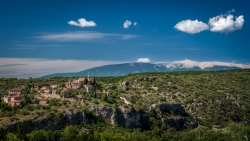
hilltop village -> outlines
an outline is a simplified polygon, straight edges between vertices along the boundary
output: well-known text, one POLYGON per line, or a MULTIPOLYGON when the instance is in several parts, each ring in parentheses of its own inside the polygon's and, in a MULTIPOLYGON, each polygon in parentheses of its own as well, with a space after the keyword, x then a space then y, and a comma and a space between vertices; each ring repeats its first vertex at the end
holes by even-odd
MULTIPOLYGON (((13 140, 17 138, 33 140, 43 140, 48 136, 56 140, 69 140, 65 138, 69 136, 77 140, 93 140, 108 136, 109 137, 115 136, 124 138, 127 140, 134 140, 134 137, 140 136, 137 140, 152 140, 152 136, 157 140, 189 140, 189 137, 206 141, 213 136, 212 140, 248 140, 250 136, 250 112, 249 96, 250 89, 249 85, 250 79, 250 70, 234 70, 230 71, 204 71, 137 73, 124 76, 111 77, 61 77, 20 79, 14 78, 0 78, 0 139, 13 140), (132 139, 131 133, 135 133, 132 139), (224 139, 217 139, 220 137, 224 139), (76 139, 78 137, 82 139, 76 139)), ((124 140, 120 138, 115 140, 124 140)))
MULTIPOLYGON (((32 85, 33 84, 29 85, 30 89, 29 93, 34 95, 35 93, 34 98, 38 100, 40 105, 47 105, 47 103, 48 99, 52 98, 61 99, 66 99, 73 102, 82 102, 83 100, 83 94, 86 93, 92 93, 96 96, 94 97, 100 98, 104 94, 108 96, 108 92, 102 91, 103 92, 97 91, 95 90, 96 82, 95 83, 95 78, 90 78, 89 76, 86 78, 81 77, 77 79, 69 79, 69 81, 64 83, 64 84, 50 84, 41 85, 36 83, 32 85)), ((21 87, 16 88, 12 88, 8 90, 8 95, 1 98, 3 99, 1 100, 8 104, 8 106, 17 106, 21 105, 23 101, 21 100, 23 96, 23 92, 27 89, 27 85, 26 87, 22 85, 21 87)))

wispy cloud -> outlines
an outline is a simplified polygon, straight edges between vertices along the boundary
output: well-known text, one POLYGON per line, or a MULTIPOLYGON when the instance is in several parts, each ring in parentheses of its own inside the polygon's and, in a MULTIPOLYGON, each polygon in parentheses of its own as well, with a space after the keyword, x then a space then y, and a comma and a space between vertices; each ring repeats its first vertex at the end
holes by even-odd
POLYGON ((0 65, 0 67, 3 67, 14 66, 27 65, 25 64, 6 64, 4 65, 0 65))
POLYGON ((70 20, 72 21, 68 21, 68 24, 75 26, 84 27, 90 27, 97 26, 97 24, 93 21, 85 21, 87 20, 83 18, 79 18, 81 19, 78 19, 78 22, 74 21, 70 20))
POLYGON ((13 49, 22 50, 26 50, 37 49, 33 47, 18 47, 16 48, 10 48, 13 49))
POLYGON ((136 22, 134 22, 133 25, 136 26, 139 24, 136 22))
POLYGON ((156 31, 157 29, 157 27, 156 27, 152 29, 152 31, 156 31))
POLYGON ((34 38, 47 41, 51 41, 66 42, 76 41, 80 42, 93 41, 98 41, 102 40, 115 39, 126 40, 139 37, 138 35, 128 34, 119 34, 105 33, 90 31, 76 31, 74 32, 53 33, 47 33, 34 37, 34 38))
POLYGON ((41 44, 37 45, 39 44, 19 44, 15 46, 18 46, 10 49, 21 50, 30 50, 34 49, 43 48, 50 47, 48 48, 54 47, 58 47, 63 46, 65 45, 48 45, 44 44, 46 45, 41 44))
POLYGON ((228 13, 236 12, 236 11, 233 7, 233 9, 228 11, 228 13))
POLYGON ((178 29, 177 30, 191 34, 193 34, 198 33, 202 31, 210 29, 209 28, 209 26, 205 23, 201 22, 203 21, 193 20, 184 20, 180 22, 175 25, 174 28, 178 29))
POLYGON ((168 43, 164 42, 148 42, 150 43, 145 42, 144 43, 140 43, 137 45, 150 46, 160 46, 173 45, 178 45, 183 44, 185 43, 177 42, 171 42, 173 43, 169 42, 168 43))
POLYGON ((123 62, 115 61, 111 61, 91 60, 55 60, 40 58, 37 59, 33 58, 0 58, 0 77, 12 77, 23 78, 34 77, 38 77, 49 74, 56 73, 72 72, 76 72, 95 67, 103 65, 125 63, 123 62))
POLYGON ((123 25, 124 28, 129 28, 129 26, 133 23, 131 21, 127 20, 126 20, 123 25))
POLYGON ((46 45, 38 44, 40 45, 36 44, 20 44, 15 46, 29 47, 54 47, 65 46, 63 45, 50 45, 44 44, 46 45))
POLYGON ((178 50, 190 50, 195 51, 202 50, 206 50, 208 49, 200 48, 171 48, 166 50, 173 50, 171 51, 178 50))

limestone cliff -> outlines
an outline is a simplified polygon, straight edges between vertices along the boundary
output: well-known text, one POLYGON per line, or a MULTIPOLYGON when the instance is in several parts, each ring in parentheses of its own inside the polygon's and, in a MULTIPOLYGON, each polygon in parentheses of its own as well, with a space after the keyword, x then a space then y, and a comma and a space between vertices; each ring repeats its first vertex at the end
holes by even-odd
POLYGON ((99 106, 95 105, 89 106, 87 111, 81 110, 76 111, 72 112, 68 112, 64 113, 61 117, 49 116, 37 117, 29 120, 14 122, 4 128, 10 131, 15 131, 19 125, 23 130, 25 132, 29 132, 35 129, 56 130, 60 130, 70 125, 77 125, 83 123, 93 123, 97 122, 97 118, 103 118, 110 122, 110 123, 115 124, 119 126, 133 128, 139 128, 146 129, 150 128, 150 116, 160 120, 170 126, 180 130, 190 127, 195 127, 196 125, 195 123, 191 122, 188 123, 187 120, 188 116, 184 109, 179 105, 169 105, 167 104, 163 105, 154 105, 154 106, 149 113, 137 110, 132 107, 128 107, 126 108, 121 106, 116 108, 107 107, 103 106, 99 106), (166 116, 165 112, 168 113, 171 112, 174 114, 171 116, 166 116))

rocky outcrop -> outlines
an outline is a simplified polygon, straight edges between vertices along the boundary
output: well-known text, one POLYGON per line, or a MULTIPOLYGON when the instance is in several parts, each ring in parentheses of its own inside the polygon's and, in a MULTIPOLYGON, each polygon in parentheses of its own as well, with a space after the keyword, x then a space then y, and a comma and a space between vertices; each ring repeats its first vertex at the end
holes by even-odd
POLYGON ((15 131, 17 128, 17 126, 20 126, 24 132, 29 132, 35 129, 55 130, 60 130, 70 125, 77 125, 81 123, 95 123, 96 121, 96 119, 95 119, 90 116, 85 113, 87 112, 76 111, 74 112, 65 113, 60 117, 55 117, 47 116, 35 119, 26 120, 12 123, 12 124, 6 127, 6 130, 11 131, 15 131))
POLYGON ((111 122, 111 117, 113 113, 114 109, 109 107, 101 106, 93 105, 89 107, 89 111, 94 113, 95 115, 103 118, 110 122, 111 122))
POLYGON ((126 91, 127 89, 128 91, 128 85, 131 83, 128 81, 124 81, 120 84, 124 87, 122 89, 126 91))
POLYGON ((77 125, 83 123, 96 123, 98 118, 103 118, 110 122, 110 123, 115 124, 122 127, 137 128, 148 129, 150 128, 150 122, 149 118, 152 116, 160 120, 170 126, 180 130, 188 128, 193 128, 197 126, 197 123, 187 122, 190 117, 180 105, 176 104, 160 104, 158 105, 153 105, 151 111, 154 110, 156 114, 152 115, 152 114, 137 110, 132 107, 125 107, 119 106, 121 107, 114 108, 103 106, 93 105, 88 107, 88 110, 84 110, 64 113, 61 117, 49 116, 37 117, 29 120, 14 122, 4 128, 9 131, 15 131, 18 126, 22 128, 24 132, 29 132, 35 129, 56 130, 60 130, 70 125, 77 125), (165 113, 171 113, 175 115, 169 116, 164 116, 165 113))
POLYGON ((151 113, 153 113, 153 117, 154 116, 159 119, 163 122, 167 124, 168 126, 176 128, 177 130, 181 130, 189 128, 196 128, 198 125, 192 117, 188 115, 188 114, 183 107, 179 104, 157 104, 159 105, 154 104, 151 108, 151 113))
POLYGON ((113 124, 115 124, 119 126, 133 128, 149 128, 150 124, 149 119, 149 115, 146 113, 141 112, 137 111, 133 108, 130 107, 130 108, 121 107, 117 108, 101 107, 97 106, 91 106, 89 110, 95 114, 96 115, 106 119, 107 120, 113 124))
POLYGON ((114 85, 109 85, 105 87, 108 89, 114 89, 118 88, 114 85))
POLYGON ((168 126, 176 128, 177 130, 181 130, 189 128, 194 128, 198 127, 198 124, 194 122, 187 122, 187 118, 183 117, 178 117, 180 118, 164 118, 163 120, 168 126))
POLYGON ((133 108, 127 108, 121 107, 117 108, 113 108, 102 106, 93 105, 88 108, 88 111, 77 111, 64 113, 61 117, 52 116, 36 117, 32 119, 28 120, 20 121, 11 123, 11 124, 6 126, 4 130, 13 131, 11 132, 16 131, 18 126, 25 132, 29 132, 35 129, 56 130, 61 130, 67 126, 72 125, 78 125, 82 123, 93 123, 97 122, 97 118, 100 117, 105 119, 111 123, 119 126, 133 128, 145 128, 145 129, 150 127, 149 116, 149 115, 143 112, 137 111, 133 108))
POLYGON ((126 86, 130 84, 130 82, 128 81, 123 81, 122 84, 123 86, 127 85, 126 86))
POLYGON ((161 104, 154 106, 157 108, 162 112, 174 113, 175 115, 186 116, 188 115, 183 107, 179 104, 161 104))
POLYGON ((156 80, 156 77, 139 77, 141 78, 136 78, 138 79, 134 80, 135 82, 142 81, 152 81, 156 80))
POLYGON ((143 128, 145 129, 150 127, 149 116, 148 114, 143 112, 137 111, 133 108, 128 108, 120 107, 115 110, 114 113, 111 118, 111 123, 116 124, 123 127, 138 128, 143 128))

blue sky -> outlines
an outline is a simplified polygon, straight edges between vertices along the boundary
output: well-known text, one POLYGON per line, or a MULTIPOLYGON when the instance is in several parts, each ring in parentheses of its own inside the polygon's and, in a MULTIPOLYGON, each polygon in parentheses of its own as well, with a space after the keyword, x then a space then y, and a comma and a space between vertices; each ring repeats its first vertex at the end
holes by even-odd
MULTIPOLYGON (((250 47, 249 38, 250 25, 249 23, 250 15, 249 11, 250 1, 246 0, 235 1, 215 0, 206 1, 194 0, 176 0, 172 1, 164 0, 89 0, 46 0, 42 1, 26 0, 6 0, 1 2, 0 7, 0 15, 1 19, 0 26, 0 66, 11 64, 21 64, 15 60, 29 59, 30 60, 72 60, 91 61, 91 63, 104 62, 103 64, 126 62, 134 62, 141 58, 147 58, 154 62, 168 62, 187 59, 199 61, 215 61, 245 63, 250 63, 250 47), (126 21, 131 24, 124 27, 126 21), (79 23, 78 19, 82 19, 82 23, 79 23)), ((79 70, 84 68, 71 69, 74 71, 79 70)))

